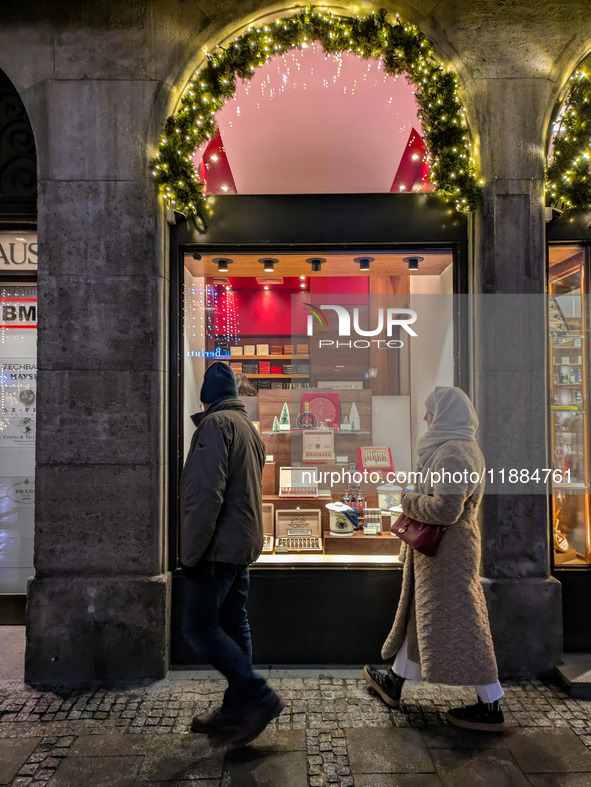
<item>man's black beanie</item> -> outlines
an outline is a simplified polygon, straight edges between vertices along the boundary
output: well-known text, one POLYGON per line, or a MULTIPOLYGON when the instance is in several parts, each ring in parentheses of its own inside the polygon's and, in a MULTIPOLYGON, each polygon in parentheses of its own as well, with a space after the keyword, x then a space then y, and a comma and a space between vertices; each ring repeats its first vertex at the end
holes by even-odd
POLYGON ((233 371, 227 364, 216 361, 205 372, 204 379, 200 394, 201 403, 210 404, 224 398, 236 398, 238 397, 235 377, 233 371))

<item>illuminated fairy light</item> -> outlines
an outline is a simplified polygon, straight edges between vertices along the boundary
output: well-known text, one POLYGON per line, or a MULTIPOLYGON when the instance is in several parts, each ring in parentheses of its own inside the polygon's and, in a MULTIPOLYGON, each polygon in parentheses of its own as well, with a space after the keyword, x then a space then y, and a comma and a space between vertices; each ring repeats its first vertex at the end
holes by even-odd
POLYGON ((574 208, 583 209, 591 208, 591 181, 589 149, 591 145, 591 80, 589 74, 591 70, 591 56, 588 56, 569 79, 570 85, 564 104, 553 126, 553 156, 547 170, 546 193, 546 203, 562 209, 574 208))
MULTIPOLYGON (((470 142, 467 134, 466 115, 457 94, 458 78, 434 59, 432 47, 416 26, 405 23, 398 15, 389 23, 383 10, 365 17, 339 17, 324 11, 320 12, 308 7, 289 17, 276 20, 271 27, 249 28, 225 49, 215 49, 207 55, 207 63, 191 80, 181 100, 181 109, 167 121, 156 158, 151 163, 152 174, 168 204, 189 212, 196 212, 202 203, 202 188, 192 158, 195 151, 216 133, 215 115, 227 100, 234 97, 238 75, 247 81, 257 68, 277 55, 309 48, 318 42, 327 56, 339 57, 344 51, 369 59, 376 60, 388 78, 406 74, 413 84, 415 97, 422 111, 424 132, 431 163, 431 179, 437 193, 454 200, 458 210, 474 210, 480 203, 482 180, 476 177, 474 160, 470 155, 470 142)), ((302 66, 297 58, 292 57, 290 63, 300 72, 302 66)), ((351 88, 351 96, 355 91, 355 83, 351 88)))

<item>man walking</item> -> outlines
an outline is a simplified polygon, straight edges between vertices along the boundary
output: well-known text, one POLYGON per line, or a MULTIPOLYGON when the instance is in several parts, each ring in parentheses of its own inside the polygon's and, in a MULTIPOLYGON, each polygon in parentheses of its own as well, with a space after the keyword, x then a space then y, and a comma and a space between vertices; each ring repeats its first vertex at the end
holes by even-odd
POLYGON ((212 735, 221 742, 244 745, 258 736, 283 707, 280 699, 262 677, 253 672, 250 629, 246 609, 249 586, 249 565, 259 557, 263 543, 262 514, 262 471, 265 459, 265 448, 242 403, 238 400, 235 377, 229 366, 217 361, 206 371, 200 395, 207 411, 192 417, 196 427, 181 479, 181 561, 184 575, 190 579, 182 627, 186 640, 226 677, 229 684, 220 709, 194 717, 191 730, 212 735))

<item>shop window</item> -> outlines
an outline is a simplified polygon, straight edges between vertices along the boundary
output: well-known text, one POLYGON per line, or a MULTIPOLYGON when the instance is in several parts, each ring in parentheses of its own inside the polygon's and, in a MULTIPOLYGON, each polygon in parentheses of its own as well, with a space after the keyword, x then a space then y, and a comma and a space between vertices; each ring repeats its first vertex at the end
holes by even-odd
POLYGON ((256 194, 409 192, 429 192, 434 189, 429 180, 429 165, 412 86, 403 73, 395 77, 385 74, 382 61, 364 60, 351 53, 325 55, 318 43, 303 49, 293 50, 256 69, 250 81, 238 82, 236 94, 216 115, 217 136, 194 154, 194 162, 207 194, 223 193, 256 194))
MULTIPOLYGON (((37 289, 33 279, 30 284, 7 279, 0 282, 0 361, 1 367, 0 390, 2 406, 0 421, 0 593, 26 593, 27 579, 33 574, 34 505, 35 483, 35 441, 37 390, 36 340, 37 336, 37 289)), ((0 233, 0 255, 4 255, 9 266, 18 266, 18 271, 35 268, 37 260, 36 238, 34 233, 0 233)))
POLYGON ((588 270, 588 248, 572 245, 551 245, 549 253, 549 307, 551 410, 551 444, 553 468, 562 471, 562 481, 552 486, 552 511, 555 564, 566 567, 587 564, 591 559, 591 544, 589 536, 588 381, 588 319, 586 298, 588 270))
POLYGON ((398 516, 401 492, 411 481, 416 441, 425 428, 423 401, 436 385, 454 386, 453 347, 453 267, 451 250, 433 250, 417 252, 348 252, 262 255, 207 253, 185 255, 184 280, 184 444, 187 451, 194 429, 190 416, 201 409, 199 394, 206 368, 217 359, 229 364, 239 380, 239 393, 267 448, 263 480, 263 516, 265 524, 265 549, 259 562, 279 564, 318 563, 397 563, 400 543, 390 532, 391 521, 398 516), (338 509, 348 505, 347 514, 338 509))

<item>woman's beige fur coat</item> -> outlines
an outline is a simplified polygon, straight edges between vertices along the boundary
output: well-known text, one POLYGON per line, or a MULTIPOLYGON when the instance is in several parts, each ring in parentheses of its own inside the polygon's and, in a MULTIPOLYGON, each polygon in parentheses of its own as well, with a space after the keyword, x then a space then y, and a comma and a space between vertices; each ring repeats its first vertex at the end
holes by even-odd
MULTIPOLYGON (((421 522, 447 526, 435 557, 427 557, 402 543, 401 558, 404 564, 402 592, 393 627, 382 649, 383 659, 392 659, 401 647, 408 627, 409 637, 408 656, 411 661, 420 662, 423 678, 429 682, 456 685, 485 685, 498 681, 497 668, 484 595, 480 581, 481 542, 477 516, 484 486, 480 479, 476 482, 432 485, 428 478, 416 485, 417 491, 403 496, 402 509, 408 516, 421 522)), ((484 458, 475 440, 450 440, 438 447, 427 462, 431 471, 468 472, 484 474, 484 458)))

